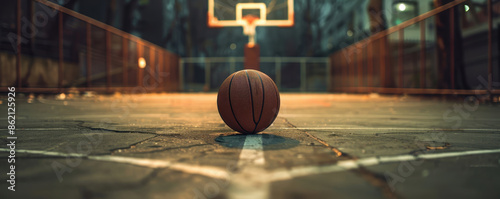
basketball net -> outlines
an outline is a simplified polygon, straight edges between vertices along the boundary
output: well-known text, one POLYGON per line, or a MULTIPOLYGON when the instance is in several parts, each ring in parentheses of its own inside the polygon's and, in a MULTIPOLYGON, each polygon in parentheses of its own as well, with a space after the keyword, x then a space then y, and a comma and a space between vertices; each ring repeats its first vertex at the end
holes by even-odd
POLYGON ((252 15, 247 15, 243 17, 244 24, 243 25, 243 33, 249 37, 248 47, 252 48, 253 47, 255 46, 255 40, 256 30, 255 32, 256 26, 256 21, 259 20, 259 17, 252 15))

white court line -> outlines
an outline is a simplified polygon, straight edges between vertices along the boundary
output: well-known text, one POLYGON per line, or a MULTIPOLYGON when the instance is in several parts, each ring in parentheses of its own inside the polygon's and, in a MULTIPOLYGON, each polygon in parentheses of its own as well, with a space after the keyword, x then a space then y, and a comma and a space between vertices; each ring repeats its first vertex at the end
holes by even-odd
MULTIPOLYGON (((15 151, 20 153, 37 154, 49 156, 66 157, 76 157, 85 158, 93 160, 123 163, 151 168, 167 168, 187 173, 201 175, 213 178, 224 179, 230 179, 232 176, 232 183, 228 190, 228 194, 232 199, 247 198, 268 198, 269 188, 269 182, 288 180, 299 177, 321 174, 345 171, 358 168, 362 166, 364 167, 377 165, 381 164, 426 159, 434 159, 476 155, 481 155, 495 153, 500 153, 500 149, 479 150, 456 152, 438 153, 415 155, 408 155, 386 156, 365 158, 354 160, 346 160, 340 161, 333 165, 297 167, 289 169, 280 169, 273 171, 267 171, 261 168, 262 165, 252 164, 248 165, 239 173, 233 175, 224 169, 210 166, 190 165, 186 164, 176 163, 169 161, 107 155, 103 156, 96 156, 74 153, 65 153, 35 150, 24 150, 20 149, 15 151)), ((257 150, 261 150, 263 145, 257 145, 262 143, 262 137, 257 135, 245 141, 245 145, 253 147, 257 150)), ((257 155, 248 156, 242 154, 251 154, 243 151, 240 155, 245 158, 239 160, 245 162, 249 159, 258 160, 263 159, 263 153, 256 153, 257 155)), ((0 151, 8 152, 11 149, 0 148, 0 151)))
MULTIPOLYGON (((231 176, 229 172, 221 168, 209 166, 192 165, 181 163, 175 163, 170 161, 150 159, 139 158, 119 156, 105 155, 91 155, 75 153, 64 153, 49 151, 33 150, 29 150, 17 149, 16 152, 19 153, 24 153, 41 155, 59 157, 76 158, 80 158, 101 161, 129 164, 139 166, 151 168, 168 168, 174 170, 180 171, 185 173, 196 174, 219 179, 227 179, 231 176)), ((8 152, 11 149, 1 148, 0 147, 0 151, 8 152)))
MULTIPOLYGON (((398 131, 487 131, 500 132, 500 129, 482 129, 478 128, 460 129, 452 129, 430 128, 417 128, 399 127, 401 128, 395 127, 378 127, 380 128, 374 127, 298 127, 296 128, 270 128, 272 129, 293 130, 293 129, 304 130, 375 130, 398 131)), ((76 129, 74 128, 25 128, 23 129, 16 129, 19 131, 42 131, 61 130, 76 129)), ((0 131, 8 131, 8 129, 0 129, 0 131)))
MULTIPOLYGON (((26 119, 26 117, 19 116, 15 118, 19 120, 20 119, 26 119)), ((9 118, 7 117, 4 117, 0 118, 0 120, 6 120, 9 118)))
POLYGON ((292 179, 298 177, 328 173, 336 172, 345 171, 358 168, 362 166, 364 167, 387 163, 421 160, 422 159, 434 159, 455 157, 473 155, 478 155, 494 153, 500 153, 500 149, 493 149, 491 150, 477 150, 473 151, 453 152, 444 153, 424 154, 414 156, 412 155, 407 155, 374 157, 366 158, 355 160, 348 160, 340 161, 333 165, 321 166, 310 166, 306 167, 294 168, 287 170, 273 171, 275 172, 270 173, 269 181, 280 181, 292 179))
POLYGON ((265 165, 265 161, 263 147, 262 135, 246 135, 243 147, 238 160, 238 166, 241 172, 232 176, 231 184, 227 191, 228 198, 233 199, 253 199, 257 198, 264 199, 268 199, 268 197, 270 182, 260 180, 267 172, 261 168, 265 165))
POLYGON ((291 130, 295 129, 302 130, 374 130, 395 131, 489 131, 500 132, 500 129, 479 129, 475 128, 465 129, 451 129, 429 128, 410 128, 400 127, 402 128, 394 127, 380 127, 382 128, 372 127, 298 127, 296 128, 275 128, 278 129, 291 130))
POLYGON ((500 153, 500 149, 492 149, 490 150, 480 150, 470 151, 456 152, 442 153, 424 154, 418 155, 419 158, 424 159, 434 159, 443 158, 454 157, 470 155, 477 155, 493 153, 500 153))
POLYGON ((139 166, 154 168, 166 168, 192 174, 197 174, 213 178, 222 179, 227 179, 230 177, 230 173, 223 169, 217 167, 209 166, 192 165, 180 163, 174 163, 170 161, 146 159, 118 156, 89 156, 88 159, 94 160, 98 160, 114 162, 131 164, 139 166))
MULTIPOLYGON (((16 131, 44 131, 61 130, 67 130, 72 128, 23 128, 24 129, 16 129, 16 131)), ((0 129, 0 131, 8 131, 8 129, 0 129)), ((75 128, 73 128, 73 129, 77 129, 75 128)))
POLYGON ((239 167, 244 167, 248 165, 250 166, 255 165, 261 166, 265 164, 265 161, 263 147, 262 135, 248 135, 245 137, 245 141, 243 147, 243 148, 240 154, 238 164, 239 167))

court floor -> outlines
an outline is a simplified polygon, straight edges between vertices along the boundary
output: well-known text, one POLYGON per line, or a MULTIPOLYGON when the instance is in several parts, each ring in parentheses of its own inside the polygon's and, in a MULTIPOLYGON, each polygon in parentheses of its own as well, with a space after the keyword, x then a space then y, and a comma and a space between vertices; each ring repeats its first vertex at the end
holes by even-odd
MULTIPOLYGON (((246 136, 235 133, 224 124, 217 112, 216 93, 202 94, 159 94, 127 95, 118 93, 114 95, 78 96, 17 96, 16 107, 17 142, 16 147, 16 192, 8 191, 6 182, 0 192, 6 198, 226 198, 230 199, 245 198, 494 198, 500 197, 500 109, 499 105, 462 97, 430 97, 336 94, 281 94, 281 110, 274 124, 262 133, 246 136)), ((4 136, 1 141, 0 155, 6 157, 10 153, 4 136)), ((0 163, 0 172, 8 173, 6 160, 0 163)), ((1 105, 0 112, 7 112, 6 106, 1 105)), ((7 134, 5 127, 0 133, 7 134)))

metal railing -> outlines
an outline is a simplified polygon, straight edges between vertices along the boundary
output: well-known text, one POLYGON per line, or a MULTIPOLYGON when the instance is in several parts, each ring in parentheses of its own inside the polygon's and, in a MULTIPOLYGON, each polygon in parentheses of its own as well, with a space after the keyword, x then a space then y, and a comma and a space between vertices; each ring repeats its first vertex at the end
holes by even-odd
MULTIPOLYGON (((330 63, 328 58, 302 57, 261 57, 260 60, 261 65, 260 70, 272 78, 277 85, 280 91, 307 92, 323 92, 327 91, 330 80, 330 63)), ((181 90, 190 92, 211 91, 217 91, 222 82, 232 73, 243 69, 244 57, 190 57, 188 58, 182 58, 179 63, 181 82, 181 90)))
POLYGON ((4 60, 2 64, 0 90, 4 91, 11 86, 16 86, 16 91, 23 92, 63 92, 70 88, 79 90, 104 91, 124 91, 143 86, 148 92, 161 91, 179 91, 178 65, 179 57, 163 48, 135 36, 56 4, 43 0, 18 0, 16 1, 3 2, 4 10, 12 9, 12 15, 4 14, 9 19, 15 19, 15 22, 5 22, 6 26, 2 26, 0 45, 0 57, 4 60), (141 57, 144 61, 141 67, 139 61, 141 57))
POLYGON ((464 26, 456 27, 456 23, 464 24, 463 16, 467 16, 467 11, 463 11, 456 8, 472 2, 465 0, 457 0, 371 36, 336 52, 330 56, 331 68, 331 83, 329 91, 336 92, 366 93, 373 92, 379 93, 412 94, 500 94, 499 90, 494 88, 494 81, 500 79, 500 74, 494 74, 493 63, 499 61, 498 50, 493 49, 494 41, 493 21, 500 23, 500 19, 494 19, 492 11, 492 0, 486 0, 487 21, 472 28, 474 31, 465 29, 464 26), (450 23, 443 26, 449 30, 448 41, 443 41, 449 43, 448 68, 442 69, 438 63, 439 59, 438 55, 439 51, 438 42, 444 42, 431 37, 435 37, 437 33, 435 23, 435 17, 446 14, 447 10, 450 23), (457 67, 456 58, 457 54, 455 46, 457 39, 462 39, 464 52, 462 65, 457 67), (462 30, 462 38, 457 38, 457 29, 462 30))

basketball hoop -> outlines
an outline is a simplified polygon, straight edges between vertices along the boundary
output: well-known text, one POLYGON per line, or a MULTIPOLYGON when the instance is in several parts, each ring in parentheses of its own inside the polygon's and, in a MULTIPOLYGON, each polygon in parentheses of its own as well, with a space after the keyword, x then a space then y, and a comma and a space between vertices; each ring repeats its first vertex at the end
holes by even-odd
POLYGON ((242 27, 244 35, 249 36, 248 43, 244 48, 244 53, 245 57, 244 62, 244 68, 258 70, 260 69, 260 48, 256 40, 256 26, 271 27, 294 27, 294 0, 208 0, 208 14, 207 12, 208 21, 207 25, 210 27, 242 27), (244 13, 244 11, 253 10, 251 14, 247 12, 248 14, 244 13))
POLYGON ((256 44, 256 26, 261 26, 290 27, 294 26, 294 0, 216 0, 208 0, 208 27, 234 27, 239 26, 243 27, 243 33, 249 37, 249 41, 248 46, 253 48, 256 44), (244 16, 244 10, 258 10, 259 14, 255 15, 249 14, 244 16), (276 13, 285 13, 286 17, 276 17, 276 13), (268 20, 268 15, 274 16, 275 16, 268 20), (231 11, 235 14, 230 13, 225 11, 231 11))
POLYGON ((243 17, 244 24, 243 25, 243 33, 249 37, 249 39, 248 46, 251 47, 255 46, 255 40, 256 30, 255 32, 256 26, 256 21, 260 20, 258 19, 260 18, 254 15, 247 15, 243 17))

